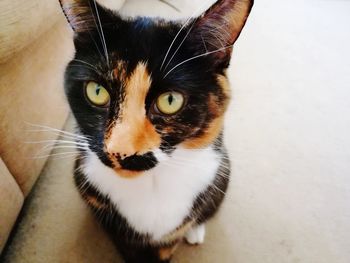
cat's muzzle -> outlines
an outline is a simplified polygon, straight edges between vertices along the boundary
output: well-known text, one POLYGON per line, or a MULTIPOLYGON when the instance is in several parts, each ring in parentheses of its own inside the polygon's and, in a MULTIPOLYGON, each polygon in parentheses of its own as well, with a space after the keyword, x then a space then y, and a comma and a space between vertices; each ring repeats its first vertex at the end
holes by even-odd
POLYGON ((136 154, 123 158, 119 157, 118 159, 118 163, 120 164, 122 169, 124 169, 132 171, 143 171, 148 170, 154 167, 155 167, 158 162, 156 158, 152 152, 149 152, 142 155, 138 155, 136 154))

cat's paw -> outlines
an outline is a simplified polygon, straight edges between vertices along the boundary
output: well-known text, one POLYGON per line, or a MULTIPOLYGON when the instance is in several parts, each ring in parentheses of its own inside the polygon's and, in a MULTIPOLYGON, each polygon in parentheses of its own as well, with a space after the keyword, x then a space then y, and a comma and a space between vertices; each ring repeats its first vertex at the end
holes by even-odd
POLYGON ((188 243, 192 245, 196 245, 201 244, 204 242, 205 234, 205 224, 201 224, 193 227, 186 233, 185 238, 188 243))

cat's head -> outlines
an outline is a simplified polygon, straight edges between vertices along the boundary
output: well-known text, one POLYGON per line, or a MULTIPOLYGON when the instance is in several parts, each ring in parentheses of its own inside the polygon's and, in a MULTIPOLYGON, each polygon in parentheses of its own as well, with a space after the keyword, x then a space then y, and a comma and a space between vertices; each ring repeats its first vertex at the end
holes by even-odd
POLYGON ((208 10, 198 18, 180 22, 168 22, 164 20, 147 18, 124 19, 115 12, 108 10, 92 0, 60 0, 62 8, 74 32, 75 57, 69 64, 66 70, 65 88, 68 100, 79 127, 80 132, 89 138, 90 150, 96 153, 103 162, 114 169, 120 176, 132 176, 157 165, 159 152, 169 155, 177 148, 200 149, 212 144, 222 131, 223 118, 230 96, 230 90, 225 71, 229 64, 232 48, 242 29, 252 6, 254 0, 219 0, 208 10))

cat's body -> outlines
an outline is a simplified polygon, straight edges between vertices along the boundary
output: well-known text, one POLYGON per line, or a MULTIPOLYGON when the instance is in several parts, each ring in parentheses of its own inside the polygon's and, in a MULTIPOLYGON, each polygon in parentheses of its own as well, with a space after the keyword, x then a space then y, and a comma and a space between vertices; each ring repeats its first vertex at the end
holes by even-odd
MULTIPOLYGON (((174 154, 180 157, 192 160, 190 164, 184 164, 176 169, 173 165, 166 162, 158 167, 146 172, 143 176, 131 180, 127 178, 118 177, 114 175, 114 171, 102 164, 93 152, 77 162, 78 169, 75 175, 75 181, 83 197, 96 213, 110 235, 118 244, 119 249, 124 246, 130 247, 131 251, 124 251, 129 259, 134 257, 135 262, 154 262, 144 254, 142 246, 149 247, 155 253, 160 253, 163 247, 172 247, 179 242, 190 228, 203 224, 207 220, 216 212, 224 196, 229 179, 228 158, 222 146, 209 147, 195 153, 185 149, 175 150, 174 154)), ((188 237, 188 241, 194 243, 202 243, 201 237, 188 237)))
POLYGON ((229 64, 232 45, 239 35, 252 5, 252 0, 220 0, 199 19, 189 20, 184 24, 145 18, 125 20, 98 5, 95 1, 73 0, 61 0, 62 9, 75 32, 74 42, 76 49, 75 59, 67 66, 65 87, 67 96, 78 125, 78 148, 82 151, 76 162, 75 181, 82 196, 116 244, 126 262, 144 263, 169 262, 176 246, 185 237, 189 243, 202 243, 205 232, 204 223, 216 212, 224 197, 229 181, 229 160, 222 140, 223 118, 230 96, 229 87, 225 71, 229 64))

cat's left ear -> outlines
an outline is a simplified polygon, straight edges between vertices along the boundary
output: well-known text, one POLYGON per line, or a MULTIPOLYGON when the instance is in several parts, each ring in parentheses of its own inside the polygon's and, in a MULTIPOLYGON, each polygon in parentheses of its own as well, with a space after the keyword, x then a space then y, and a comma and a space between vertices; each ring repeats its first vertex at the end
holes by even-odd
POLYGON ((191 37, 196 45, 196 50, 201 50, 202 53, 208 52, 214 59, 215 63, 228 65, 231 56, 232 46, 239 36, 244 26, 253 5, 254 0, 218 0, 215 4, 208 9, 202 16, 198 18, 193 27, 191 37))
POLYGON ((104 16, 105 10, 94 0, 59 0, 62 9, 67 20, 75 33, 85 32, 95 28, 100 21, 98 19, 106 17, 104 16))

